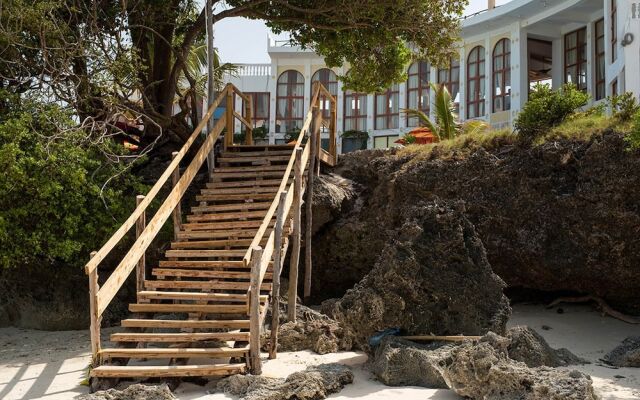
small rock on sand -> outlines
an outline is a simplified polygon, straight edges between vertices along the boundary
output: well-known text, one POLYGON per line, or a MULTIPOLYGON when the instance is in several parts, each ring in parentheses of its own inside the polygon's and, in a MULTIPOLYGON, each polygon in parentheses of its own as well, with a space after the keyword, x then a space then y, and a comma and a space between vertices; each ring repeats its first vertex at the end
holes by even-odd
POLYGON ((305 370, 291 374, 285 379, 246 375, 235 375, 221 380, 218 384, 218 390, 228 394, 241 397, 246 400, 317 400, 326 398, 330 394, 339 392, 344 386, 353 382, 354 375, 348 367, 338 364, 324 364, 309 367, 305 370))
POLYGON ((613 366, 622 367, 640 367, 640 336, 632 336, 627 338, 617 347, 606 355, 603 360, 606 363, 613 366))

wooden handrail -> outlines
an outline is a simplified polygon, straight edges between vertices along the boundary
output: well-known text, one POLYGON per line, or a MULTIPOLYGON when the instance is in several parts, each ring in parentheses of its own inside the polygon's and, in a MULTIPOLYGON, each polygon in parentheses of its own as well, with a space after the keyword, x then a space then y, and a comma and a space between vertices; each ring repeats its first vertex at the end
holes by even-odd
POLYGON ((146 195, 145 199, 140 203, 129 217, 85 266, 85 271, 88 276, 106 257, 136 223, 140 217, 146 210, 179 165, 179 164, 202 131, 218 106, 224 98, 229 89, 228 85, 209 108, 200 123, 167 168, 146 195))

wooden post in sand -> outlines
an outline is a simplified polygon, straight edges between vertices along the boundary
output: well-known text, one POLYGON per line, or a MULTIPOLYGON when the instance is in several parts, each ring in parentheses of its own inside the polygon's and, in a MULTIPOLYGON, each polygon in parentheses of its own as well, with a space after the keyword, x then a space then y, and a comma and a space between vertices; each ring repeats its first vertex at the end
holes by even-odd
POLYGON ((310 135, 310 152, 308 174, 306 192, 306 213, 305 226, 306 230, 305 235, 305 265, 304 298, 306 303, 310 297, 311 285, 312 263, 311 257, 312 253, 311 243, 312 241, 312 210, 313 188, 315 173, 315 165, 319 153, 318 144, 319 130, 321 122, 321 113, 317 106, 314 106, 312 113, 313 116, 310 135))
POLYGON ((269 359, 275 359, 277 354, 278 333, 279 325, 279 308, 280 286, 280 278, 282 263, 283 232, 285 216, 284 211, 287 195, 287 191, 283 191, 280 195, 277 212, 274 242, 274 259, 272 285, 272 310, 271 333, 271 344, 269 354, 269 359))
POLYGON ((288 321, 296 322, 297 293, 298 281, 298 271, 300 254, 301 240, 301 217, 302 195, 302 183, 304 167, 301 165, 303 149, 298 146, 295 150, 295 162, 294 166, 295 170, 294 181, 293 220, 293 245, 289 270, 288 309, 288 321))

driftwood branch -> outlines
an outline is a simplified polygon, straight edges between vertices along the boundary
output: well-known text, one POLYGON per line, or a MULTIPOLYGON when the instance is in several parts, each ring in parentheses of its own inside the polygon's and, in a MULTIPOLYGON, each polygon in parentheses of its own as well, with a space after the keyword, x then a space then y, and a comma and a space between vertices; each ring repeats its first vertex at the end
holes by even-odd
POLYGON ((608 315, 614 318, 630 324, 640 324, 640 320, 622 313, 611 308, 602 298, 590 295, 574 297, 562 297, 555 300, 546 306, 547 308, 551 308, 561 303, 579 303, 596 302, 604 314, 608 315))

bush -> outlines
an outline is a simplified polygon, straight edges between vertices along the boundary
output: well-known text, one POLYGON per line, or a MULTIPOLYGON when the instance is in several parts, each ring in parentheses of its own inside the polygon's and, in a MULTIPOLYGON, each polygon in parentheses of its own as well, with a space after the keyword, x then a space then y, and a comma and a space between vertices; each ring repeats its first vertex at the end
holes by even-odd
POLYGON ((85 264, 90 251, 99 248, 129 214, 135 205, 134 195, 143 188, 124 168, 121 163, 108 162, 105 154, 121 154, 125 151, 111 141, 97 145, 82 131, 77 130, 71 116, 54 105, 44 105, 24 100, 9 99, 5 96, 0 114, 0 188, 0 267, 11 267, 63 265, 78 267, 85 264), (116 176, 102 192, 102 185, 112 176, 116 176))
POLYGON ((640 149, 640 112, 636 112, 632 118, 632 129, 629 135, 625 137, 631 149, 640 149))
POLYGON ((627 92, 621 95, 615 95, 609 98, 609 102, 613 113, 613 116, 622 122, 626 122, 631 121, 638 112, 640 112, 640 106, 637 101, 633 93, 627 92))
POLYGON ((542 136, 546 133, 553 127, 561 123, 579 108, 585 106, 589 100, 589 95, 579 90, 574 85, 565 85, 559 90, 553 90, 547 85, 537 84, 534 89, 530 94, 529 99, 516 119, 514 126, 523 140, 530 142, 542 136))

